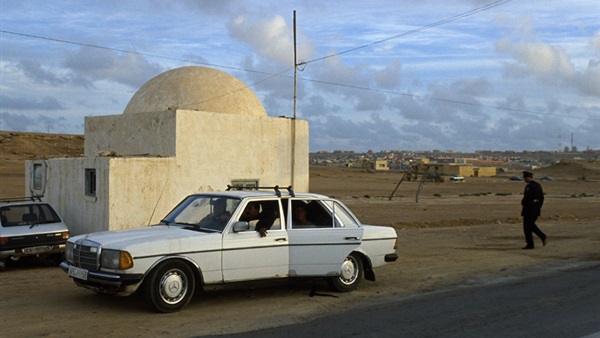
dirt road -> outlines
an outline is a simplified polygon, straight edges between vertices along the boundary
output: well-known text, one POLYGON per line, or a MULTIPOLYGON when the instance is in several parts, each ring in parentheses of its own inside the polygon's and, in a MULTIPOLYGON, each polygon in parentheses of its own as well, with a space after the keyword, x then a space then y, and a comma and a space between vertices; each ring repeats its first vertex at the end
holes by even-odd
MULTIPOLYGON (((376 174, 358 171, 327 168, 311 168, 311 191, 340 198, 364 223, 393 226, 399 237, 399 261, 376 270, 377 282, 363 281, 357 291, 342 294, 330 292, 324 283, 300 282, 248 287, 232 290, 211 291, 196 295, 182 312, 170 314, 159 314, 147 311, 137 297, 115 298, 98 295, 78 287, 58 268, 42 262, 25 262, 10 266, 0 274, 0 334, 3 338, 18 337, 66 337, 93 336, 116 337, 185 337, 240 332, 304 321, 329 313, 392 297, 400 297, 449 287, 482 283, 563 268, 600 260, 600 183, 597 171, 586 171, 586 180, 577 179, 582 173, 562 167, 556 175, 546 171, 547 176, 560 176, 554 181, 542 182, 547 196, 539 226, 549 235, 549 244, 542 248, 538 240, 536 250, 520 250, 524 243, 519 215, 523 182, 512 182, 506 177, 484 178, 469 178, 464 182, 449 182, 424 185, 418 204, 414 202, 418 184, 411 182, 403 183, 390 202, 389 196, 401 177, 400 173, 376 174), (321 296, 310 296, 313 286, 321 296)), ((0 194, 7 196, 20 196, 24 190, 23 158, 18 151, 5 151, 0 166, 0 194)))
POLYGON ((170 314, 159 314, 147 311, 141 300, 135 297, 119 298, 101 296, 75 286, 67 276, 56 267, 31 263, 14 266, 0 274, 0 328, 3 337, 72 337, 84 335, 111 337, 185 337, 240 332, 303 321, 329 313, 394 296, 402 296, 460 285, 486 283, 496 279, 516 277, 600 260, 600 234, 598 222, 579 222, 545 222, 542 227, 549 235, 550 243, 545 247, 526 251, 520 250, 522 239, 520 226, 516 224, 483 225, 420 229, 410 228, 399 230, 399 261, 376 271, 378 281, 372 282, 364 281, 357 291, 342 294, 329 292, 324 283, 316 283, 318 293, 325 296, 309 296, 313 283, 309 281, 230 290, 208 291, 197 295, 182 312, 170 314))

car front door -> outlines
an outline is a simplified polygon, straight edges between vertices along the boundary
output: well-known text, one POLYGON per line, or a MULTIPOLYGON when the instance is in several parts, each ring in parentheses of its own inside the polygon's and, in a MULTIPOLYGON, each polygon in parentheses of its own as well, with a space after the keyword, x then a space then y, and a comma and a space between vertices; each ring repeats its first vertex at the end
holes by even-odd
POLYGON ((343 263, 347 256, 361 244, 363 229, 355 218, 342 204, 334 200, 293 198, 288 205, 288 231, 290 266, 290 276, 333 276, 339 274, 343 263), (306 209, 308 222, 301 222, 298 218, 302 212, 297 209, 306 209))
POLYGON ((248 201, 240 206, 240 211, 234 215, 234 221, 248 222, 250 226, 246 231, 233 231, 233 227, 223 235, 223 250, 222 254, 223 278, 224 282, 287 277, 289 269, 289 256, 287 231, 281 218, 281 205, 278 199, 258 200, 248 201), (258 203, 260 210, 259 219, 243 220, 244 210, 249 207, 249 203, 258 203), (255 228, 257 221, 267 219, 270 227, 267 232, 263 238, 255 228))

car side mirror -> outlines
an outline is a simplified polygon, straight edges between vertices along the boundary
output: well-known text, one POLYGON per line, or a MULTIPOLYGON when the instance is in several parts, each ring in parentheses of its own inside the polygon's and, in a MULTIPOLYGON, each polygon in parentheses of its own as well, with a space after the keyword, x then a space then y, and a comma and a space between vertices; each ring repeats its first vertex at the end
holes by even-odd
POLYGON ((247 231, 250 229, 249 224, 248 222, 244 221, 238 221, 234 223, 233 228, 233 232, 240 232, 247 231))

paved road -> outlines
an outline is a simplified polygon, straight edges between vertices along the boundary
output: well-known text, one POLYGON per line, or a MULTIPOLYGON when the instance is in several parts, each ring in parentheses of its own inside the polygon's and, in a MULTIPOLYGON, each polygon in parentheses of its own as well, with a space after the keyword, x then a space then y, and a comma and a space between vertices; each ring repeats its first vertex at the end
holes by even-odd
POLYGON ((584 337, 588 336, 600 337, 600 264, 583 269, 562 271, 544 275, 476 287, 463 287, 447 291, 438 292, 366 307, 334 315, 319 318, 311 322, 229 336, 230 337, 360 337, 584 337))

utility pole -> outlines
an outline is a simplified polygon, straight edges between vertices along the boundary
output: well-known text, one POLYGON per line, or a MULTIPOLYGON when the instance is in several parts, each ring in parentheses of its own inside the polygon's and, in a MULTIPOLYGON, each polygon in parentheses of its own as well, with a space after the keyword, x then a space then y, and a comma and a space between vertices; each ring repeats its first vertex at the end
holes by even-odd
POLYGON ((294 56, 294 82, 293 105, 293 112, 291 138, 291 186, 295 187, 295 159, 296 137, 296 111, 297 89, 297 59, 296 36, 296 12, 294 9, 293 14, 293 26, 294 56))
POLYGON ((294 9, 293 14, 293 30, 294 52, 294 92, 293 99, 294 97, 293 104, 293 115, 294 121, 296 118, 296 111, 297 89, 297 57, 296 36, 296 12, 294 9))
POLYGON ((571 143, 571 147, 570 151, 574 152, 572 151, 574 151, 573 138, 573 133, 571 133, 571 140, 570 145, 571 143))

